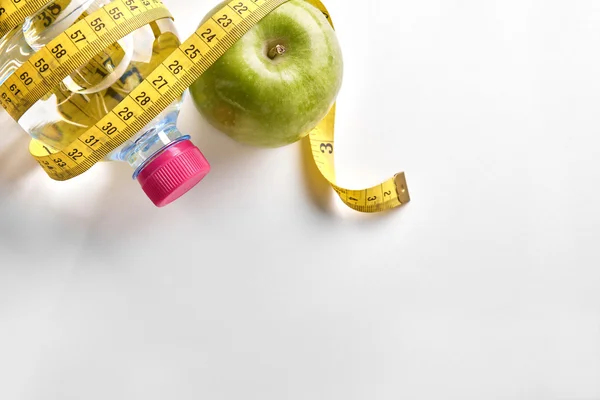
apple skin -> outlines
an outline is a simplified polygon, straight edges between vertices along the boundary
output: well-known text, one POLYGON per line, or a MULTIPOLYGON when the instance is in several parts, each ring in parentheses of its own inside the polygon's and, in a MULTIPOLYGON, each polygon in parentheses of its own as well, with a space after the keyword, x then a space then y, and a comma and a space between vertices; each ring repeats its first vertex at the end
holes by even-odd
MULTIPOLYGON (((239 142, 257 147, 276 148, 296 142, 309 133, 327 114, 333 105, 341 87, 343 74, 342 52, 335 33, 325 17, 318 9, 303 0, 290 0, 266 16, 235 44, 195 82, 190 87, 190 94, 199 112, 214 127, 239 142), (279 44, 287 50, 271 59, 268 52, 279 44)), ((226 0, 208 13, 202 23, 227 3, 226 0)))

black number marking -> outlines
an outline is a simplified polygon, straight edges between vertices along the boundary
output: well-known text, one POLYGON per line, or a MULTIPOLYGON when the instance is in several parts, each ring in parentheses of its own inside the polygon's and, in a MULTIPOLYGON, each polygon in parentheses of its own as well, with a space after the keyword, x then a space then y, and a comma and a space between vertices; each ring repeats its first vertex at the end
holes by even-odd
POLYGON ((51 166, 49 161, 46 161, 44 160, 40 162, 42 163, 42 164, 46 166, 47 169, 52 170, 55 168, 51 166))
POLYGON ((172 71, 174 75, 178 75, 183 69, 183 68, 182 64, 181 66, 178 60, 175 60, 173 63, 168 66, 168 68, 172 71))
POLYGON ((158 79, 153 80, 152 83, 158 89, 160 89, 166 85, 168 85, 168 82, 164 79, 162 75, 160 75, 156 78, 158 79), (156 86, 159 85, 160 83, 160 86, 156 86))
POLYGON ((24 84, 28 86, 29 85, 33 82, 33 79, 30 77, 29 76, 27 72, 23 72, 20 76, 21 82, 22 80, 24 84))
POLYGON ((387 191, 385 192, 384 193, 384 197, 388 197, 392 195, 392 192, 391 191, 387 191))
POLYGON ((44 72, 48 70, 49 68, 49 66, 42 57, 39 60, 35 62, 35 67, 39 69, 37 70, 40 72, 44 72))
POLYGON ((225 28, 232 24, 233 22, 231 18, 229 18, 227 14, 224 14, 223 16, 217 19, 217 21, 219 24, 225 28))
POLYGON ((60 43, 53 48, 52 47, 52 52, 55 56, 57 58, 61 58, 65 55, 67 54, 66 48, 65 50, 62 45, 60 43))
POLYGON ((50 15, 46 14, 46 11, 43 11, 41 15, 40 14, 39 19, 43 20, 43 26, 46 27, 50 26, 52 24, 53 20, 50 15))
POLYGON ((123 13, 120 11, 118 7, 115 7, 109 10, 109 13, 115 21, 123 17, 123 13))
POLYGON ((203 38, 209 43, 214 39, 216 38, 216 34, 212 34, 212 30, 211 28, 207 28, 207 30, 202 33, 201 36, 203 38))
POLYGON ((130 7, 128 8, 132 11, 136 10, 138 7, 132 4, 136 3, 133 1, 135 0, 128 0, 124 3, 128 6, 130 7))
POLYGON ((100 17, 98 17, 91 22, 91 26, 95 28, 94 29, 95 31, 99 31, 105 28, 105 25, 100 17))
POLYGON ((327 154, 332 154, 334 150, 333 145, 330 143, 324 144, 326 143, 322 143, 320 146, 320 150, 324 155, 327 151, 329 153, 327 154))
POLYGON ((50 11, 51 12, 53 16, 57 16, 62 10, 62 8, 59 4, 53 3, 52 3, 47 7, 46 11, 50 11))
POLYGON ((232 7, 239 15, 242 15, 242 13, 248 11, 248 7, 246 6, 241 2, 240 2, 232 7))
POLYGON ((134 115, 133 111, 129 111, 129 109, 128 107, 124 107, 121 111, 118 112, 118 115, 125 121, 129 120, 134 115))
POLYGON ((106 132, 107 135, 111 135, 118 131, 116 126, 113 126, 112 122, 108 122, 105 126, 102 127, 102 131, 106 132))
POLYGON ((376 196, 371 196, 373 197, 369 197, 366 199, 370 202, 376 201, 378 197, 376 196))
POLYGON ((12 101, 8 96, 6 92, 3 92, 0 96, 0 97, 6 101, 6 103, 12 103, 12 101))
POLYGON ((17 95, 21 92, 20 91, 17 87, 16 84, 12 84, 10 87, 10 90, 16 95, 17 95))
POLYGON ((55 158, 57 159, 53 159, 53 160, 58 166, 62 168, 66 166, 67 164, 60 158, 55 158))
POLYGON ((70 37, 74 42, 75 43, 85 40, 86 40, 86 36, 83 34, 81 30, 77 30, 70 35, 70 37))
POLYGON ((68 156, 72 158, 73 160, 77 160, 78 158, 83 157, 83 153, 76 148, 70 152, 69 151, 68 156))
POLYGON ((140 104, 143 106, 144 106, 151 101, 151 100, 150 96, 147 96, 145 91, 141 91, 139 95, 135 97, 135 100, 140 104))
POLYGON ((190 59, 194 59, 198 56, 200 55, 200 50, 196 48, 194 44, 191 44, 189 48, 185 49, 185 53, 190 59))
POLYGON ((99 139, 96 139, 94 135, 90 135, 90 137, 89 138, 85 140, 85 143, 92 147, 99 142, 99 139))

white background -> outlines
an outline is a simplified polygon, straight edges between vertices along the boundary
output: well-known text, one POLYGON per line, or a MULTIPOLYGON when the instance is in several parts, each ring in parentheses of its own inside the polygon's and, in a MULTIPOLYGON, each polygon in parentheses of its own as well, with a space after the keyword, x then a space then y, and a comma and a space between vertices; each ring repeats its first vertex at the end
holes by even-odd
MULTIPOLYGON (((243 147, 207 126, 187 98, 179 123, 180 130, 189 132, 212 164, 212 173, 189 194, 165 209, 154 208, 131 178, 128 165, 101 164, 77 179, 62 183, 52 181, 29 159, 26 135, 3 113, 0 151, 0 398, 5 400, 130 399, 382 400, 491 399, 600 400, 600 212, 598 206, 600 171, 600 3, 595 0, 475 0, 367 1, 327 0, 345 55, 345 81, 338 101, 337 164, 340 185, 364 188, 405 170, 413 201, 402 209, 379 215, 363 215, 346 209, 317 174, 303 143, 272 151, 243 147)), ((188 36, 215 1, 167 0, 183 38, 188 36)))

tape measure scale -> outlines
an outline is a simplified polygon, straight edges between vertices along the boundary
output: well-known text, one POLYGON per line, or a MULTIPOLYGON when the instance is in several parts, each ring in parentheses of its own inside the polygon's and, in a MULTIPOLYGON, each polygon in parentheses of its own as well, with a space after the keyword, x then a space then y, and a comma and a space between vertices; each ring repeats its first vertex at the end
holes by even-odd
POLYGON ((52 1, 53 0, 0 0, 0 37, 2 37, 15 28, 23 23, 28 16, 32 15, 39 10, 52 1))
POLYGON ((11 117, 17 121, 23 116, 28 109, 74 71, 91 60, 98 54, 111 45, 128 34, 153 21, 163 18, 173 18, 162 2, 155 0, 115 0, 81 20, 77 22, 33 55, 0 86, 0 101, 11 117))
POLYGON ((66 10, 72 3, 73 0, 51 0, 51 2, 44 5, 42 9, 28 17, 22 27, 25 37, 29 36, 33 33, 39 32, 48 27, 58 19, 62 12, 66 10))
MULTIPOLYGON (((261 19, 288 0, 232 0, 204 23, 115 107, 92 127, 67 146, 59 151, 52 151, 33 139, 30 146, 30 152, 50 177, 56 180, 67 180, 84 172, 142 129, 174 101, 218 59, 261 19), (207 40, 205 34, 210 29, 212 40, 207 40), (111 127, 110 134, 105 130, 106 125, 111 127)), ((334 134, 335 104, 329 113, 309 135, 314 159, 319 169, 346 205, 360 212, 377 212, 397 207, 411 201, 404 174, 400 173, 381 184, 368 189, 350 190, 335 185, 334 155, 335 151, 334 134)), ((70 40, 77 30, 75 25, 48 45, 40 54, 36 53, 24 67, 36 72, 31 66, 45 56, 56 60, 59 67, 73 61, 74 70, 98 51, 85 44, 79 46, 70 40), (51 52, 59 45, 64 49, 68 48, 63 61, 56 59, 51 52)), ((35 94, 16 98, 6 87, 21 78, 16 72, 11 83, 6 82, 0 89, 0 101, 16 120, 37 96, 41 97, 49 91, 47 81, 60 82, 62 78, 52 70, 47 76, 40 75, 41 79, 32 82, 28 92, 35 94)), ((127 4, 131 2, 148 2, 153 0, 117 0, 102 9, 106 14, 102 18, 110 23, 104 35, 114 39, 113 32, 129 29, 139 16, 129 12, 122 22, 112 18, 108 8, 127 4)), ((322 11, 333 27, 330 15, 320 0, 305 0, 322 11)), ((93 29, 91 16, 85 18, 87 33, 93 29)), ((104 45, 109 45, 99 40, 104 45)))
MULTIPOLYGON (((247 0, 247 6, 240 9, 241 15, 228 5, 218 12, 220 16, 206 22, 174 52, 116 107, 90 129, 71 144, 59 152, 48 154, 47 149, 40 143, 34 140, 30 147, 30 151, 50 176, 58 180, 69 179, 84 172, 142 129, 170 104, 182 95, 187 88, 257 22, 287 0, 257 0, 251 3, 247 0), (211 28, 212 34, 208 40, 200 35, 211 28), (92 136, 94 145, 88 145, 92 136), (111 126, 110 133, 104 128, 111 126)), ((234 7, 240 2, 230 2, 234 7)))
MULTIPOLYGON (((335 103, 327 116, 310 132, 309 137, 313 158, 322 175, 326 178, 343 202, 349 207, 357 211, 370 213, 383 211, 398 207, 409 202, 410 198, 405 175, 402 171, 384 182, 371 188, 359 190, 349 190, 336 185, 334 158, 335 150, 334 133, 336 107, 335 103)), ((335 28, 330 13, 320 0, 306 0, 323 13, 334 30, 335 28)))

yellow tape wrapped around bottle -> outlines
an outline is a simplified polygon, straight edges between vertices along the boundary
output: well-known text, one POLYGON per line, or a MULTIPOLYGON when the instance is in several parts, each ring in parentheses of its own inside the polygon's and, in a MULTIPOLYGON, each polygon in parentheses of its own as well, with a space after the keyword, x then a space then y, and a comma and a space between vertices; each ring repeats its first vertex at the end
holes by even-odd
MULTIPOLYGON (((264 17, 288 0, 234 0, 213 15, 173 52, 122 101, 90 129, 61 151, 53 151, 32 139, 30 152, 50 177, 56 180, 67 180, 84 172, 142 129, 176 99, 239 39, 264 17), (207 40, 203 34, 209 30, 214 40, 207 40), (106 126, 112 127, 108 132, 106 126)), ((168 12, 158 0, 116 0, 76 23, 38 52, 0 87, 0 103, 16 121, 35 103, 77 68, 90 60, 102 50, 127 34, 155 19, 164 17, 168 12), (53 64, 42 72, 39 68, 40 60, 53 64)), ((336 186, 334 162, 335 145, 334 140, 335 104, 327 115, 309 134, 313 157, 320 171, 347 206, 362 212, 377 212, 397 207, 411 201, 403 172, 380 184, 369 189, 351 190, 336 186)), ((305 0, 322 11, 333 27, 329 13, 320 0, 305 0)))
POLYGON ((4 36, 13 29, 21 25, 28 16, 32 15, 53 0, 0 0, 0 38, 4 36))

